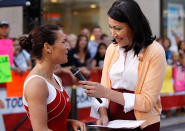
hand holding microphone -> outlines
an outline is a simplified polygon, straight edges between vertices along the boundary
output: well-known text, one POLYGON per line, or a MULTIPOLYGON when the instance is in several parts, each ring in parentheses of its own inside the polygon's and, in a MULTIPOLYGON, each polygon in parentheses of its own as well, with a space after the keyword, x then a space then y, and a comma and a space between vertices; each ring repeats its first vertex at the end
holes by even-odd
MULTIPOLYGON (((87 96, 91 96, 95 97, 99 94, 95 95, 96 93, 94 89, 96 88, 100 88, 96 86, 98 86, 101 85, 95 82, 86 81, 85 77, 82 75, 80 71, 77 67, 73 66, 71 70, 71 71, 78 80, 82 80, 81 81, 80 83, 84 85, 83 88, 87 90, 84 91, 89 95, 87 96)), ((100 102, 98 103, 102 103, 102 100, 99 98, 95 98, 100 102)))

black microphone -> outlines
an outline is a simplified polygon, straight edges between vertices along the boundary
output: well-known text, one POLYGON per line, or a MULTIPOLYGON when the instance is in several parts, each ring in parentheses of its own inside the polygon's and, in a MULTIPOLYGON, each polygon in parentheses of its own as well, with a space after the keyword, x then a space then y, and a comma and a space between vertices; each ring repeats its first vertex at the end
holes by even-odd
MULTIPOLYGON (((86 81, 85 77, 82 75, 80 71, 77 67, 73 66, 71 69, 71 71, 75 77, 79 80, 84 81, 86 81)), ((95 98, 100 102, 98 103, 102 103, 102 100, 99 98, 95 98)))

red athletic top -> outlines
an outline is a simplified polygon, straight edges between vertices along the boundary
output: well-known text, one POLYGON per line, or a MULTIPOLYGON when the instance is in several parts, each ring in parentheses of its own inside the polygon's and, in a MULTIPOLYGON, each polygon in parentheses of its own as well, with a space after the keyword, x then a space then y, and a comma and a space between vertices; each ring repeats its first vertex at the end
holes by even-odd
MULTIPOLYGON (((51 103, 47 104, 48 121, 48 128, 53 130, 54 131, 67 131, 67 123, 68 115, 70 111, 71 107, 70 99, 65 90, 60 90, 55 88, 56 92, 56 96, 54 100, 51 103)), ((28 107, 24 104, 24 106, 28 115, 29 118, 29 111, 28 107)), ((61 88, 63 88, 62 86, 61 88)), ((58 80, 57 81, 58 83, 58 80)))

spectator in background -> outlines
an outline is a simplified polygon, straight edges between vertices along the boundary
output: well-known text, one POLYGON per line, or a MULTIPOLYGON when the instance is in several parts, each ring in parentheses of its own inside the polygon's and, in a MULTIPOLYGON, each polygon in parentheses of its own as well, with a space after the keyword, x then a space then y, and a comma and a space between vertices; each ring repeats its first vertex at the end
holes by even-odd
POLYGON ((100 43, 98 46, 97 52, 92 62, 92 69, 95 69, 102 70, 104 61, 105 53, 106 53, 107 45, 104 43, 100 43))
POLYGON ((174 67, 177 66, 181 66, 180 59, 179 58, 179 54, 175 52, 174 52, 172 56, 173 62, 172 66, 174 67))
POLYGON ((13 56, 14 54, 13 60, 14 64, 11 67, 12 70, 20 74, 24 74, 26 71, 31 69, 32 67, 31 58, 30 60, 30 55, 27 51, 22 49, 19 43, 19 40, 17 38, 13 38, 13 56))
POLYGON ((100 26, 95 26, 92 31, 92 35, 93 35, 95 39, 90 41, 89 40, 88 47, 88 48, 90 52, 91 59, 93 59, 97 51, 98 44, 101 42, 100 37, 102 33, 101 30, 100 26))
POLYGON ((178 44, 178 50, 179 56, 179 60, 182 66, 185 66, 185 41, 180 41, 178 44))
MULTIPOLYGON (((171 47, 171 42, 169 38, 167 37, 163 38, 161 37, 156 40, 163 46, 163 47, 165 51, 166 60, 168 65, 175 66, 176 66, 176 65, 178 62, 178 57, 176 57, 176 53, 171 51, 171 50, 168 49, 171 47)), ((161 113, 161 118, 163 118, 170 117, 172 113, 171 114, 171 110, 163 110, 161 113)))
POLYGON ((77 40, 77 36, 74 34, 69 34, 67 37, 67 41, 69 44, 69 49, 74 48, 75 48, 77 40))
POLYGON ((104 33, 100 36, 101 43, 104 43, 108 46, 110 44, 108 35, 104 33))
POLYGON ((6 21, 1 21, 0 24, 0 39, 7 39, 9 35, 10 30, 9 23, 6 21))
POLYGON ((172 65, 173 63, 173 52, 170 50, 169 49, 171 46, 171 42, 169 38, 166 37, 162 39, 161 42, 163 47, 165 51, 166 58, 167 64, 172 65))
POLYGON ((76 47, 70 50, 69 49, 68 58, 68 63, 62 66, 74 66, 79 67, 80 71, 86 76, 89 77, 90 73, 90 71, 88 69, 90 58, 90 54, 88 50, 88 37, 85 35, 79 35, 77 39, 76 47))
POLYGON ((180 41, 178 44, 178 51, 179 51, 184 54, 185 52, 185 41, 180 41))
POLYGON ((83 28, 80 33, 80 34, 85 35, 89 36, 88 37, 89 40, 90 36, 90 32, 87 28, 83 28))
POLYGON ((155 40, 162 45, 162 42, 163 38, 161 37, 159 37, 155 40))
MULTIPOLYGON (((178 49, 178 53, 175 54, 175 58, 177 59, 176 62, 177 60, 176 64, 174 61, 174 65, 175 63, 177 67, 179 65, 185 67, 185 41, 179 40, 178 44, 177 42, 178 49)), ((180 108, 176 109, 176 113, 178 114, 184 112, 185 106, 184 108, 180 108)))

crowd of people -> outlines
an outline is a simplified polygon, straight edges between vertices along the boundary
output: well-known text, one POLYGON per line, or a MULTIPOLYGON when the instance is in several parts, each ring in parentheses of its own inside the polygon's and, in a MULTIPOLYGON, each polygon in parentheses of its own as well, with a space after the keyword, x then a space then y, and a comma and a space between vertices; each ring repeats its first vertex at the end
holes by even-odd
MULTIPOLYGON (((165 51, 166 58, 167 64, 173 68, 176 67, 180 66, 184 68, 185 66, 185 40, 181 40, 179 35, 174 33, 175 42, 177 49, 177 51, 171 50, 171 46, 172 46, 171 40, 167 37, 161 37, 156 40, 163 46, 163 47, 165 51)), ((185 107, 183 108, 176 109, 170 110, 163 110, 161 116, 162 120, 163 119, 170 117, 174 115, 183 114, 181 113, 185 112, 185 107)))
POLYGON ((171 50, 171 40, 167 37, 162 37, 157 39, 157 40, 163 47, 165 51, 167 64, 173 66, 173 67, 178 66, 180 66, 185 67, 185 40, 178 39, 180 38, 178 37, 180 36, 176 35, 175 36, 176 43, 175 43, 177 47, 177 51, 175 51, 171 50))
MULTIPOLYGON (((55 69, 55 72, 58 76, 62 73, 66 73, 70 75, 74 81, 75 79, 76 78, 72 75, 70 70, 73 65, 79 67, 80 71, 87 77, 91 76, 90 75, 90 70, 92 69, 96 69, 101 70, 102 68, 106 50, 108 46, 111 42, 111 38, 106 34, 101 32, 101 27, 97 26, 95 26, 92 30, 91 34, 88 28, 83 28, 78 35, 76 34, 68 34, 66 38, 69 49, 68 57, 69 59, 68 63, 61 65, 57 65, 55 69), (94 39, 92 40, 91 38, 93 35, 94 39)), ((165 51, 166 56, 167 64, 173 66, 173 67, 178 66, 185 66, 185 41, 180 39, 181 38, 177 35, 176 34, 175 38, 178 51, 176 52, 171 50, 171 40, 167 37, 160 37, 156 39, 163 47, 165 51)), ((11 38, 13 41, 13 47, 14 63, 11 69, 16 72, 21 74, 26 72, 28 70, 32 69, 35 64, 35 60, 30 56, 29 49, 21 49, 20 45, 19 44, 19 38, 11 38)), ((9 38, 10 26, 8 22, 6 21, 1 21, 0 24, 0 39, 5 39, 9 38)))
POLYGON ((73 79, 75 79, 73 75, 71 74, 70 70, 72 66, 74 66, 78 67, 81 72, 88 78, 90 77, 90 70, 93 69, 102 69, 103 65, 103 61, 105 56, 105 53, 106 49, 110 42, 109 39, 108 35, 102 33, 101 28, 98 26, 96 26, 92 29, 92 33, 90 35, 90 31, 86 28, 84 28, 81 30, 79 35, 69 34, 67 37, 67 42, 69 46, 68 61, 67 63, 56 67, 57 68, 55 72, 55 73, 59 74, 63 72, 64 70, 62 69, 65 69, 65 72, 68 72, 73 79), (92 41, 90 38, 92 35, 94 38, 92 41))
MULTIPOLYGON (((83 28, 80 32, 79 34, 68 34, 66 37, 66 45, 67 43, 69 49, 68 58, 68 62, 64 64, 60 65, 56 65, 55 70, 55 74, 60 75, 61 73, 65 73, 69 74, 72 78, 74 80, 76 79, 72 74, 70 70, 72 66, 77 66, 80 70, 87 78, 90 77, 90 70, 92 69, 96 69, 101 70, 103 67, 103 62, 105 55, 106 50, 111 41, 110 37, 106 34, 104 32, 103 34, 100 26, 94 26, 90 34, 90 30, 87 28, 83 28)), ((14 63, 11 68, 13 72, 14 71, 21 74, 25 73, 27 70, 31 70, 34 67, 35 63, 35 59, 31 57, 29 48, 23 50, 19 44, 20 39, 18 38, 9 38, 10 26, 8 22, 6 21, 1 21, 0 26, 0 39, 12 39, 13 43, 13 47, 14 63)))

